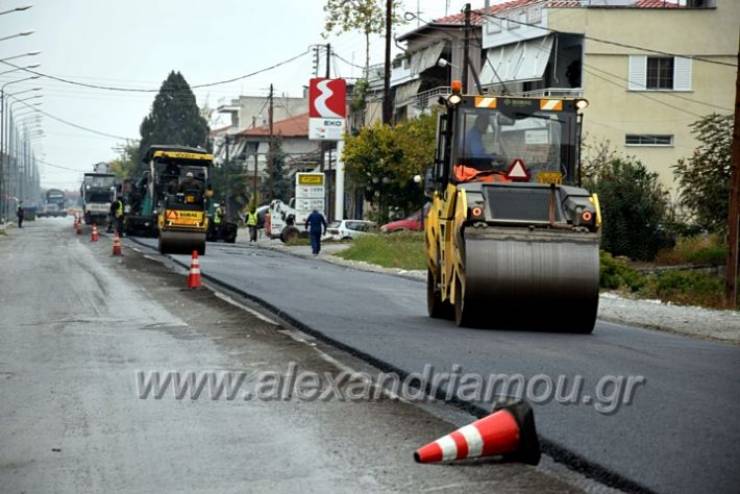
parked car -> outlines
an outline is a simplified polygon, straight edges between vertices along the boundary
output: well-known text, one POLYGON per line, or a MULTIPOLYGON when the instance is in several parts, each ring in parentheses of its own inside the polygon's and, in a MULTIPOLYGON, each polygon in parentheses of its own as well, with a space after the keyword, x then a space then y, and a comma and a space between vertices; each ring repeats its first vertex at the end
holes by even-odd
POLYGON ((428 206, 426 206, 421 210, 417 211, 411 215, 404 219, 391 222, 381 226, 380 231, 383 233, 391 233, 403 231, 421 231, 424 229, 423 222, 423 217, 428 210, 428 206))
POLYGON ((353 239, 364 234, 371 233, 377 229, 377 224, 371 221, 359 220, 343 220, 333 222, 328 225, 327 232, 323 239, 326 240, 340 240, 353 239))

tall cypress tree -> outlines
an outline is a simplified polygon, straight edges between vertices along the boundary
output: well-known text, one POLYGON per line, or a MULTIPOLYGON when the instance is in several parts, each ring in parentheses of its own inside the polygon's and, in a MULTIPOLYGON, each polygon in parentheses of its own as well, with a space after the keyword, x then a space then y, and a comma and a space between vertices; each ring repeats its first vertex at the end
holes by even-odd
POLYGON ((206 147, 208 143, 209 128, 207 122, 201 115, 194 95, 189 85, 180 72, 172 71, 162 85, 153 103, 151 111, 143 120, 140 127, 141 140, 139 150, 139 154, 142 159, 150 145, 165 144, 206 147))

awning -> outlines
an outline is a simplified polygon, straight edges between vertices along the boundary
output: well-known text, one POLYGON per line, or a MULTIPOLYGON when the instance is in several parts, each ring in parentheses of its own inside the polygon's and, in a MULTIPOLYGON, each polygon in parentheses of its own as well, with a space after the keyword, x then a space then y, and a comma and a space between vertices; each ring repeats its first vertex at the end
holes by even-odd
POLYGON ((414 76, 436 65, 445 47, 445 42, 441 41, 415 53, 411 56, 410 65, 411 75, 414 76))
POLYGON ((396 107, 400 107, 410 103, 413 98, 415 98, 421 85, 421 80, 416 80, 404 84, 397 87, 394 100, 396 107))
POLYGON ((506 45, 489 49, 486 56, 480 75, 482 85, 490 85, 505 82, 538 80, 542 78, 546 67, 551 55, 554 37, 551 35, 544 37, 506 45))

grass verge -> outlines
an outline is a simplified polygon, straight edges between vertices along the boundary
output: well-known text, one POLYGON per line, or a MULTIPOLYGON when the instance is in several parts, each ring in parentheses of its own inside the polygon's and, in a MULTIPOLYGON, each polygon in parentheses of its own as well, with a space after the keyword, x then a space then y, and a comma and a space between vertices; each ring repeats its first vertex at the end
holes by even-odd
MULTIPOLYGON (((724 308, 724 287, 722 278, 711 274, 693 271, 671 271, 654 274, 643 274, 634 269, 625 261, 617 259, 602 250, 600 284, 602 288, 617 291, 634 297, 656 299, 682 305, 695 305, 713 308, 724 308)), ((362 261, 385 267, 413 270, 422 270, 426 268, 423 233, 397 233, 381 235, 366 235, 358 238, 346 249, 334 255, 347 260, 362 261)), ((692 252, 703 249, 686 249, 692 252)))
POLYGON ((342 251, 334 255, 347 260, 362 261, 385 267, 412 270, 421 270, 426 268, 426 263, 424 245, 424 234, 420 232, 403 232, 398 233, 379 235, 364 235, 354 240, 348 249, 342 251))

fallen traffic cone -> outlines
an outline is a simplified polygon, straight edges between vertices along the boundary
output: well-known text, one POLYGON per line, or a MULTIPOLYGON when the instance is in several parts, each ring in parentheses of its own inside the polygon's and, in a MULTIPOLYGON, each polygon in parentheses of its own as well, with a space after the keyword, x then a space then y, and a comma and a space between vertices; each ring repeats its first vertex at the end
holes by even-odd
POLYGON ((118 233, 115 233, 113 238, 112 251, 112 255, 115 256, 122 256, 122 252, 121 241, 119 236, 118 233))
POLYGON ((188 277, 188 288, 192 289, 201 287, 201 275, 200 271, 198 253, 197 251, 193 251, 192 255, 190 271, 188 277))
POLYGON ((91 235, 91 239, 89 239, 93 242, 95 242, 99 240, 99 235, 96 224, 93 224, 92 226, 91 235))
POLYGON ((525 401, 516 401, 505 406, 495 407, 491 414, 459 429, 418 449, 414 454, 415 462, 427 463, 490 456, 502 456, 506 459, 536 465, 540 459, 540 449, 534 422, 534 416, 530 406, 525 401))

